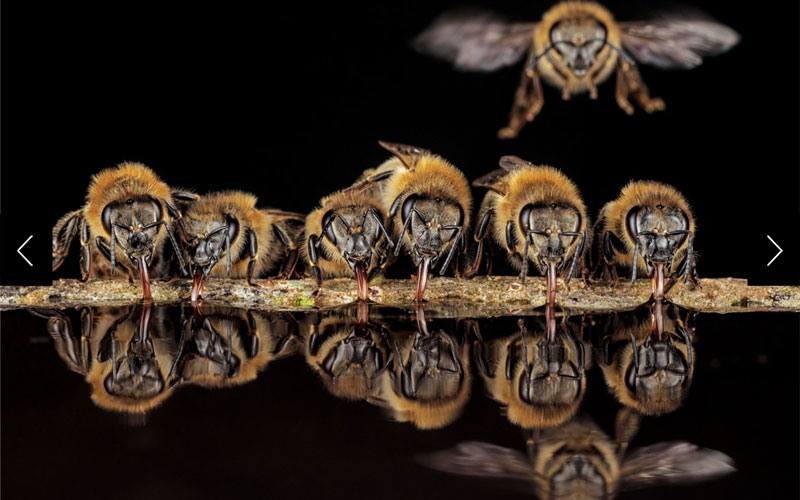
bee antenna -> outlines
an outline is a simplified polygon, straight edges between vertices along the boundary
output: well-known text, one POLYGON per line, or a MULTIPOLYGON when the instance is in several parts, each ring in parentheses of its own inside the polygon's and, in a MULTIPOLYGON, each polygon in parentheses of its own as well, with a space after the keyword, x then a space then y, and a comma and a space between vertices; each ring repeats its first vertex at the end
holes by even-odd
POLYGON ((637 373, 638 375, 639 365, 639 360, 634 333, 632 331, 630 334, 631 339, 631 343, 633 350, 633 356, 634 366, 637 373))
POLYGON ((520 330, 520 334, 522 342, 522 348, 523 358, 525 366, 525 372, 529 382, 530 382, 531 378, 531 368, 528 362, 527 342, 525 334, 525 330, 524 328, 520 330))
POLYGON ((687 347, 687 360, 689 365, 693 364, 692 363, 692 358, 693 354, 692 351, 692 347, 690 338, 686 329, 679 325, 678 328, 684 339, 687 347))
POLYGON ((457 356, 454 343, 451 337, 445 332, 441 330, 441 333, 450 344, 450 351, 453 358, 457 366, 458 375, 462 375, 463 373, 462 365, 457 356))
POLYGON ((116 348, 116 340, 113 332, 111 337, 112 365, 112 381, 116 384, 117 376, 117 371, 116 348))
POLYGON ((620 48, 614 45, 607 41, 603 43, 612 49, 619 54, 622 59, 627 63, 632 65, 636 63, 631 57, 620 48))
POLYGON ((633 259, 633 265, 631 283, 635 283, 637 275, 638 261, 639 248, 639 244, 638 233, 635 237, 635 243, 633 259))
POLYGON ((539 54, 534 57, 531 61, 526 68, 526 72, 530 72, 534 71, 535 67, 539 60, 555 47, 554 45, 551 45, 546 48, 539 54))
POLYGON ((110 272, 112 276, 115 274, 115 268, 116 264, 115 257, 115 239, 116 241, 115 232, 115 225, 112 224, 110 229, 111 235, 111 241, 110 248, 111 246, 110 252, 111 256, 110 261, 111 259, 111 267, 110 272))
POLYGON ((231 273, 231 262, 230 239, 230 232, 226 229, 225 233, 226 251, 226 268, 227 276, 230 277, 231 273))

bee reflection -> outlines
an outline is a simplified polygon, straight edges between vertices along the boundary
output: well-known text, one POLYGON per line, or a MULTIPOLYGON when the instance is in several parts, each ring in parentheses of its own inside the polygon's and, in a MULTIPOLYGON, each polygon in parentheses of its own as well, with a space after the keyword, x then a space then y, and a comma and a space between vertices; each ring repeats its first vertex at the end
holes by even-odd
POLYGON ((691 313, 685 314, 685 320, 679 317, 681 313, 677 306, 656 302, 651 305, 642 307, 630 312, 611 316, 600 337, 598 357, 607 386, 616 399, 623 405, 645 415, 658 415, 672 412, 680 406, 688 394, 693 378, 695 357, 691 341, 694 331, 691 313))
POLYGON ((172 392, 168 372, 173 362, 177 346, 174 336, 175 328, 165 308, 155 308, 150 304, 139 304, 135 306, 119 307, 85 307, 80 309, 80 327, 76 331, 69 316, 63 311, 42 309, 35 311, 36 315, 47 318, 47 329, 54 341, 57 352, 70 369, 84 376, 91 388, 91 400, 103 409, 129 414, 143 414, 162 403, 172 392))
POLYGON ((585 417, 578 417, 558 427, 526 432, 527 456, 519 451, 484 442, 463 442, 448 450, 438 452, 422 458, 423 463, 435 469, 450 473, 488 478, 498 478, 531 484, 537 497, 543 499, 612 499, 618 492, 666 484, 689 483, 709 480, 735 471, 731 458, 721 452, 702 448, 687 442, 664 442, 636 449, 626 455, 627 440, 633 437, 638 423, 627 419, 632 413, 622 410, 617 421, 617 434, 613 440, 591 420, 585 417))
POLYGON ((396 421, 411 423, 420 429, 437 429, 450 424, 461 414, 469 398, 471 389, 470 350, 464 335, 448 333, 442 328, 430 329, 422 306, 418 305, 416 311, 416 329, 404 331, 397 329, 391 332, 391 344, 394 354, 390 367, 382 377, 380 397, 371 401, 387 409, 396 421))
POLYGON ((226 306, 193 304, 190 318, 184 319, 179 349, 180 354, 171 372, 172 384, 189 383, 209 388, 219 388, 239 385, 255 380, 259 372, 263 371, 271 361, 293 354, 297 346, 298 324, 289 312, 274 313, 231 308, 226 306))
POLYGON ((556 426, 566 421, 577 412, 586 390, 585 370, 587 362, 580 326, 564 318, 558 320, 553 305, 547 305, 545 315, 530 322, 523 319, 518 320, 518 331, 504 338, 478 344, 478 365, 491 397, 506 407, 508 420, 524 428, 540 428, 556 426))
POLYGON ((369 305, 365 302, 360 302, 354 307, 348 307, 326 317, 319 314, 314 318, 304 341, 306 361, 313 370, 319 375, 328 391, 336 397, 348 400, 365 400, 378 394, 379 390, 378 379, 391 361, 392 355, 387 343, 387 332, 383 326, 369 321, 369 305))

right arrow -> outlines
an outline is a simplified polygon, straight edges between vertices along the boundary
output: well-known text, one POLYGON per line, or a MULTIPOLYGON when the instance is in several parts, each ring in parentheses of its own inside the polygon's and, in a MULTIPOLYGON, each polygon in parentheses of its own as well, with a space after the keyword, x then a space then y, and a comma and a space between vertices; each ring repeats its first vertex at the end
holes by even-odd
POLYGON ((783 250, 768 234, 767 237, 779 250, 778 252, 770 261, 766 266, 770 266, 774 261, 783 251, 783 250))

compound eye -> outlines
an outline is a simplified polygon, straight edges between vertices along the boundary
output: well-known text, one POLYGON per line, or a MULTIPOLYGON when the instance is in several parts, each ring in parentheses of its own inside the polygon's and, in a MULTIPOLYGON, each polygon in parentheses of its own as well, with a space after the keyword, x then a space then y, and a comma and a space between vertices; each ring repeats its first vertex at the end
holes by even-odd
POLYGON ((110 234, 111 232, 112 221, 111 219, 113 211, 115 207, 113 203, 108 205, 103 209, 101 217, 104 229, 110 234))
POLYGON ((627 228, 632 238, 632 239, 636 239, 639 233, 637 217, 641 207, 638 206, 631 209, 628 213, 626 218, 627 224, 627 228))
POLYGON ((405 222, 414 207, 418 197, 417 195, 410 195, 404 202, 402 207, 401 216, 403 222, 405 222))
POLYGON ((162 220, 163 214, 162 206, 158 199, 150 195, 151 204, 154 212, 154 222, 159 222, 162 220))
POLYGON ((239 230, 239 221, 235 216, 231 214, 226 214, 226 221, 228 229, 227 230, 229 241, 233 242, 238 234, 239 230))
POLYGON ((336 246, 336 237, 333 226, 333 220, 336 216, 335 212, 329 210, 323 217, 322 222, 322 226, 324 229, 324 233, 327 238, 336 246))
POLYGON ((528 233, 532 229, 530 225, 530 219, 533 206, 527 204, 520 212, 519 223, 524 233, 528 233))

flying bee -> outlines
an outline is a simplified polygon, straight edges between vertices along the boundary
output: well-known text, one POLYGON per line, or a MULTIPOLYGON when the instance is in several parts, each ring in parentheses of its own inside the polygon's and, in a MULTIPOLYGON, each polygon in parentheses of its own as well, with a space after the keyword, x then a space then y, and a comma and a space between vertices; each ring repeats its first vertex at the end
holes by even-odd
POLYGON ((608 203, 602 208, 596 226, 598 252, 602 257, 602 271, 617 281, 618 277, 617 266, 631 270, 631 282, 635 283, 638 273, 645 272, 653 279, 653 297, 657 300, 662 300, 664 295, 676 282, 680 275, 685 283, 689 276, 695 286, 699 285, 695 267, 695 255, 693 249, 695 230, 695 221, 688 203, 681 193, 671 186, 653 181, 638 181, 627 184, 622 190, 618 198, 608 203), (669 283, 665 286, 664 280, 666 274, 670 277, 669 283))
POLYGON ((632 114, 634 110, 631 100, 649 113, 665 109, 664 101, 650 96, 637 68, 637 62, 665 69, 690 69, 702 64, 703 57, 727 51, 738 42, 739 36, 735 31, 698 13, 664 15, 649 21, 617 22, 608 10, 594 2, 563 1, 549 9, 539 22, 509 22, 489 13, 469 12, 445 14, 417 38, 414 45, 420 51, 452 62, 457 70, 490 72, 517 63, 527 53, 527 60, 520 84, 517 90, 508 125, 498 132, 498 137, 506 139, 516 137, 527 122, 532 121, 542 108, 544 100, 540 76, 549 84, 561 90, 564 101, 574 95, 588 92, 591 99, 597 98, 597 86, 616 72, 616 101, 627 114, 632 114))
POLYGON ((518 332, 507 337, 491 341, 485 348, 482 342, 476 346, 478 365, 491 397, 506 407, 507 418, 513 423, 527 429, 553 427, 561 424, 575 415, 585 394, 586 388, 585 370, 587 363, 584 345, 576 326, 567 320, 558 322, 554 307, 547 303, 544 320, 537 320, 531 331, 523 318, 518 321, 518 332))
POLYGON ((601 340, 598 354, 602 371, 609 390, 620 403, 644 415, 660 415, 674 411, 684 402, 691 386, 696 361, 692 346, 693 328, 690 313, 683 319, 679 318, 679 310, 673 305, 665 312, 663 302, 655 301, 652 305, 642 307, 632 312, 613 316, 601 340))
POLYGON ((209 388, 220 388, 240 385, 253 381, 272 361, 290 356, 296 351, 299 325, 289 312, 273 313, 232 308, 224 306, 204 306, 193 304, 191 317, 184 320, 176 362, 169 375, 173 383, 194 384, 209 388))
POLYGON ((38 310, 35 314, 48 319, 48 331, 53 339, 58 354, 71 370, 84 376, 91 389, 91 400, 101 408, 130 415, 143 414, 158 406, 171 395, 175 386, 169 383, 169 370, 173 363, 177 343, 174 337, 174 325, 165 308, 153 307, 150 302, 132 307, 86 307, 80 309, 79 328, 74 328, 71 319, 65 312, 56 310, 38 310))
POLYGON ((612 439, 587 417, 579 417, 557 428, 525 432, 527 455, 520 451, 485 442, 472 441, 460 443, 451 449, 437 452, 421 458, 425 465, 447 473, 477 477, 502 479, 532 485, 536 497, 544 500, 567 499, 587 499, 606 500, 614 498, 619 492, 671 484, 685 484, 706 481, 735 472, 732 458, 718 451, 702 448, 684 441, 664 442, 636 449, 627 454, 626 434, 631 435, 631 430, 624 428, 631 425, 618 417, 616 438, 612 439))
POLYGON ((536 166, 515 156, 503 156, 500 161, 501 168, 474 181, 472 185, 489 189, 479 210, 475 238, 478 243, 478 248, 471 274, 477 273, 483 251, 483 241, 487 234, 491 235, 497 244, 506 248, 512 264, 520 270, 520 280, 524 283, 528 270, 528 260, 533 261, 541 273, 547 276, 547 300, 550 304, 555 302, 557 275, 562 274, 567 285, 575 272, 577 262, 581 262, 580 270, 584 275, 587 269, 585 249, 589 247, 591 231, 586 208, 575 184, 558 170, 551 167, 536 166))
POLYGON ((53 270, 57 269, 66 257, 71 243, 76 233, 80 235, 81 253, 81 280, 86 281, 93 276, 103 277, 114 276, 117 267, 122 268, 132 283, 137 271, 141 280, 144 299, 151 299, 149 267, 153 266, 157 273, 164 275, 166 266, 165 235, 170 241, 182 272, 186 276, 186 267, 179 247, 170 227, 170 221, 179 219, 181 215, 173 199, 190 201, 197 198, 192 193, 174 192, 149 168, 139 163, 123 163, 116 167, 103 170, 93 177, 88 190, 87 201, 83 208, 64 215, 56 224, 52 231, 53 270), (130 262, 131 267, 127 266, 125 258, 130 262))
POLYGON ((377 395, 380 390, 379 380, 394 356, 387 345, 387 332, 383 326, 369 321, 369 305, 365 302, 359 301, 355 315, 350 307, 338 313, 324 318, 318 315, 314 320, 305 341, 305 354, 308 365, 319 375, 328 391, 336 397, 348 400, 367 400, 377 395))
POLYGON ((416 332, 403 332, 393 331, 391 336, 394 355, 391 365, 382 378, 380 397, 373 398, 370 402, 387 409, 397 421, 411 423, 420 429, 438 429, 450 424, 461 414, 469 399, 472 384, 470 366, 470 347, 463 336, 452 336, 443 329, 429 329, 422 306, 417 304, 416 321, 416 332))
POLYGON ((354 275, 357 283, 359 300, 364 301, 368 300, 368 281, 384 267, 387 258, 386 245, 390 246, 394 245, 384 224, 385 216, 380 198, 375 190, 363 190, 355 186, 334 193, 322 199, 319 207, 306 216, 305 233, 306 243, 303 247, 306 253, 306 261, 311 268, 318 288, 322 286, 322 278, 344 277, 354 275))
POLYGON ((447 255, 439 271, 440 276, 445 272, 459 247, 463 253, 465 233, 469 227, 472 199, 469 183, 462 172, 442 158, 420 148, 392 143, 378 142, 393 154, 394 158, 382 166, 382 170, 394 170, 393 174, 386 179, 382 187, 383 205, 389 216, 389 227, 395 242, 395 257, 403 247, 417 267, 417 288, 415 300, 422 302, 430 271, 443 255, 447 255))
POLYGON ((294 271, 298 258, 297 241, 299 237, 299 222, 304 219, 303 215, 276 210, 256 208, 257 199, 254 195, 239 191, 225 191, 208 194, 191 204, 177 224, 181 238, 187 247, 189 258, 194 271, 194 279, 191 291, 191 301, 196 301, 201 296, 205 280, 210 276, 225 276, 237 278, 246 278, 248 284, 255 287, 254 278, 274 268, 283 257, 284 263, 278 278, 289 278, 294 271), (215 266, 223 257, 225 262, 225 268, 215 266))

